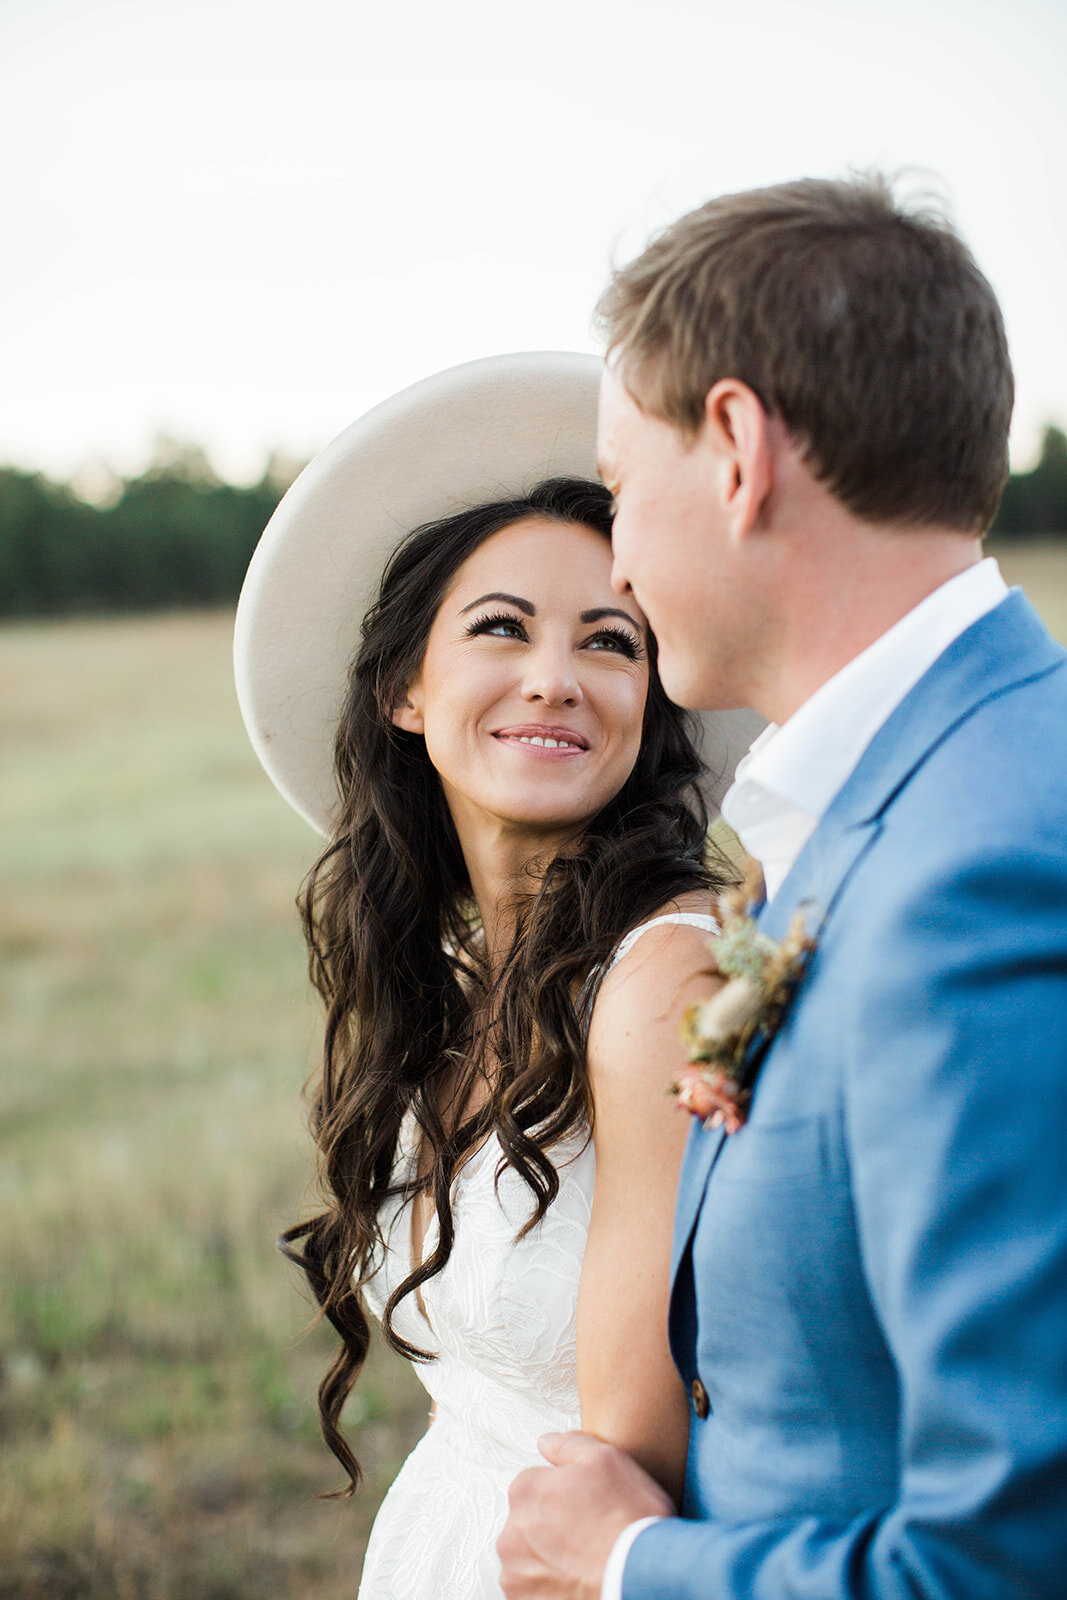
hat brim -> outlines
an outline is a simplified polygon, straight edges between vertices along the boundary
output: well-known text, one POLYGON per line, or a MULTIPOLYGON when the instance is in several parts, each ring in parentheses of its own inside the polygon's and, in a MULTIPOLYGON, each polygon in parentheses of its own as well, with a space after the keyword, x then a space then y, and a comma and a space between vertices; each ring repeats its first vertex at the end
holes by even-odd
MULTIPOLYGON (((596 412, 601 363, 594 355, 540 352, 493 357, 451 368, 405 389, 368 412, 317 455, 288 490, 260 539, 246 575, 237 610, 234 655, 238 701, 251 742, 269 777, 289 804, 319 832, 327 835, 339 804, 333 765, 334 740, 363 616, 375 599, 386 563, 403 537, 416 526, 460 510, 523 493, 550 476, 595 477, 596 412)), ((705 714, 703 756, 709 767, 708 799, 716 806, 740 758, 762 723, 750 712, 705 714)))

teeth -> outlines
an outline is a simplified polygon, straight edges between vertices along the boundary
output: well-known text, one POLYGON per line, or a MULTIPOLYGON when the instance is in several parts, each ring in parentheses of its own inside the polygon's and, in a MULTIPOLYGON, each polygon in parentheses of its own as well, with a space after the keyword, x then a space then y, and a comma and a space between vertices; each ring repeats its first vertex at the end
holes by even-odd
POLYGON ((550 748, 578 748, 567 740, 558 740, 552 737, 530 736, 519 736, 519 742, 550 748))

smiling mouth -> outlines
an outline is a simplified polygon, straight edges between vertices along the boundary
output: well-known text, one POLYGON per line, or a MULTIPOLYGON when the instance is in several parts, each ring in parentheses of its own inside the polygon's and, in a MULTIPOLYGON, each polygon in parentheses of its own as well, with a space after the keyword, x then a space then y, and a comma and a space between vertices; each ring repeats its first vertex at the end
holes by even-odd
POLYGON ((516 744, 535 749, 572 754, 584 753, 588 748, 588 742, 580 735, 569 730, 557 728, 529 728, 517 727, 498 730, 493 735, 498 741, 510 744, 516 744))

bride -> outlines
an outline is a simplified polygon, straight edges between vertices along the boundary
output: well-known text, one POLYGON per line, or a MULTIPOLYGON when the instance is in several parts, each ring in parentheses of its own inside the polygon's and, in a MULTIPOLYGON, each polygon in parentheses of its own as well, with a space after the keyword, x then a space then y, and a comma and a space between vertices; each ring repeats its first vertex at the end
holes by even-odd
POLYGON ((474 363, 418 385, 372 413, 314 462, 280 506, 253 562, 239 608, 236 648, 239 692, 252 739, 279 789, 328 836, 301 895, 312 977, 327 1006, 323 1063, 312 1112, 328 1209, 285 1235, 342 1343, 318 1397, 323 1436, 356 1485, 359 1464, 341 1429, 341 1412, 367 1353, 371 1312, 391 1345, 414 1361, 432 1399, 431 1424, 389 1491, 373 1527, 359 1592, 363 1600, 489 1600, 500 1595, 495 1548, 511 1479, 538 1459, 538 1436, 580 1426, 626 1449, 679 1501, 688 1435, 688 1398, 667 1349, 668 1244, 685 1127, 667 1092, 682 1065, 679 1008, 706 993, 711 896, 725 874, 705 858, 705 814, 688 717, 666 699, 655 671, 655 643, 633 598, 611 590, 611 498, 590 476, 597 368, 592 358, 533 356, 474 363))

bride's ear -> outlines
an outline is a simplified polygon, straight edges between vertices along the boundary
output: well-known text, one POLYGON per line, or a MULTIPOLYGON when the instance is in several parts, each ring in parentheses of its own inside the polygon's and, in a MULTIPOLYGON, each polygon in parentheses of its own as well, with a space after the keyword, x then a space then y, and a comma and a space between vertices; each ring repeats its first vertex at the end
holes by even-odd
POLYGON ((409 687, 404 698, 393 707, 391 718, 394 725, 403 730, 419 734, 424 734, 423 700, 420 681, 417 677, 409 687))

